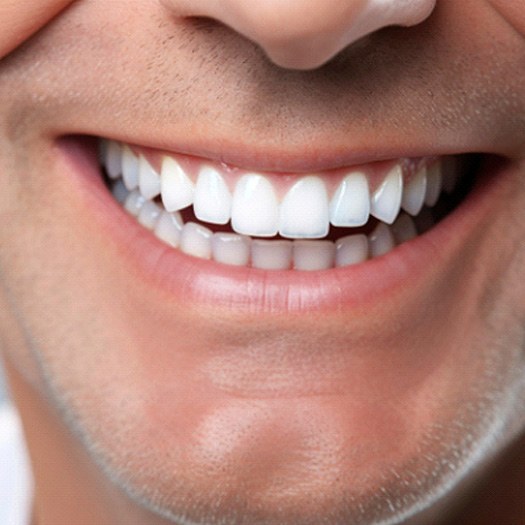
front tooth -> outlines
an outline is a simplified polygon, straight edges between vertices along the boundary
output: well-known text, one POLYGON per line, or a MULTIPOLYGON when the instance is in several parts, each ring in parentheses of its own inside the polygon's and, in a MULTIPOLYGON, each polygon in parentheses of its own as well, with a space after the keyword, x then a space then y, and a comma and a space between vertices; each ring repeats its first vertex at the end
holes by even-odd
POLYGON ((399 213, 403 190, 403 182, 402 169, 400 165, 396 165, 388 174, 381 185, 373 194, 371 200, 371 214, 378 219, 388 224, 392 224, 399 213))
POLYGON ((138 217, 139 214, 142 207, 146 201, 138 190, 133 190, 126 199, 124 204, 124 208, 133 216, 138 217))
POLYGON ((427 187, 425 199, 425 204, 430 207, 433 207, 437 202, 441 193, 442 187, 442 171, 441 162, 439 161, 429 167, 428 171, 427 180, 427 187))
POLYGON ((410 216, 405 213, 401 213, 394 223, 391 227, 392 233, 397 244, 401 244, 410 240, 417 236, 417 230, 415 224, 413 220, 410 216))
POLYGON ((368 183, 366 176, 361 173, 353 173, 346 176, 340 184, 330 203, 330 221, 334 226, 349 227, 356 227, 364 225, 368 221, 370 209, 370 199, 368 183))
POLYGON ((264 237, 277 235, 279 223, 279 211, 277 198, 273 186, 268 179, 261 175, 255 174, 247 174, 240 178, 236 185, 233 197, 231 216, 232 220, 232 229, 238 233, 248 235, 264 237))
POLYGON ((129 191, 131 191, 138 187, 139 183, 139 162, 138 158, 132 151, 128 146, 124 146, 122 154, 122 169, 123 179, 126 186, 129 191))
POLYGON ((334 266, 335 252, 335 244, 330 241, 325 241, 299 240, 293 242, 293 265, 295 269, 300 270, 310 270, 308 271, 329 269, 334 266))
POLYGON ((248 264, 250 256, 250 238, 245 236, 229 233, 215 233, 212 238, 212 247, 213 259, 218 262, 231 265, 244 266, 248 264))
POLYGON ((384 255, 391 251, 395 246, 395 241, 389 226, 383 223, 379 223, 373 232, 369 236, 369 242, 370 254, 372 258, 384 255))
POLYGON ((186 254, 205 259, 210 259, 212 252, 211 239, 213 234, 212 231, 199 224, 191 222, 187 222, 183 227, 180 240, 180 249, 186 254))
POLYGON ((425 200, 427 184, 427 179, 426 168, 422 167, 404 188, 401 206, 405 211, 415 217, 421 210, 425 200))
POLYGON ((146 158, 140 155, 139 162, 139 188, 143 196, 148 200, 153 198, 160 194, 160 176, 146 159, 146 158))
POLYGON ((122 149, 119 143, 112 141, 108 141, 104 149, 105 151, 105 166, 107 174, 110 178, 115 179, 119 177, 122 173, 122 149))
POLYGON ((279 232, 283 237, 294 238, 321 238, 327 235, 329 227, 329 215, 327 194, 325 185, 321 178, 314 176, 307 176, 296 182, 288 192, 281 204, 279 226, 279 232))
POLYGON ((146 200, 140 210, 138 217, 138 222, 148 229, 154 229, 157 221, 161 214, 162 210, 156 203, 152 201, 146 200))
POLYGON ((184 225, 181 216, 178 212, 171 213, 164 211, 161 215, 155 227, 155 234, 157 237, 173 247, 178 247, 180 243, 181 232, 184 225))
POLYGON ((292 242, 283 240, 259 240, 257 239, 252 241, 252 251, 251 255, 253 267, 261 269, 274 270, 281 270, 290 269, 292 262, 292 242))
POLYGON ((200 171, 195 189, 193 206, 195 215, 198 219, 209 223, 220 224, 225 224, 229 222, 231 214, 231 208, 232 198, 229 190, 222 176, 216 170, 208 166, 204 166, 200 171))
POLYGON ((194 191, 194 184, 188 177, 178 162, 172 158, 165 156, 162 162, 161 171, 161 192, 163 205, 167 211, 176 211, 185 208, 193 203, 194 191))
POLYGON ((366 235, 362 234, 357 234, 344 237, 337 240, 335 245, 336 249, 335 264, 338 267, 356 264, 366 261, 368 258, 369 247, 368 249, 368 239, 366 235))

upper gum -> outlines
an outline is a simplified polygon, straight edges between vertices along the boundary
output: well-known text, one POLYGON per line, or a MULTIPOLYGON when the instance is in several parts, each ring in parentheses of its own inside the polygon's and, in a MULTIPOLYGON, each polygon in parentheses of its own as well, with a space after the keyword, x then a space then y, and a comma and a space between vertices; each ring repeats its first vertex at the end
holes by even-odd
POLYGON ((381 184, 390 171, 395 165, 400 164, 403 170, 403 180, 405 184, 409 182, 412 176, 423 166, 429 166, 436 162, 438 157, 434 156, 411 158, 403 158, 387 160, 327 170, 323 170, 301 173, 283 173, 245 169, 228 165, 219 161, 183 154, 168 152, 164 152, 147 148, 122 143, 123 146, 127 146, 138 156, 143 156, 159 174, 163 157, 169 157, 177 161, 194 184, 197 180, 200 168, 204 166, 210 166, 214 168, 221 174, 232 193, 237 181, 245 174, 257 174, 268 178, 272 184, 278 196, 282 197, 297 181, 309 175, 320 176, 324 182, 329 195, 333 194, 344 177, 351 173, 359 172, 366 175, 371 193, 375 191, 381 184))

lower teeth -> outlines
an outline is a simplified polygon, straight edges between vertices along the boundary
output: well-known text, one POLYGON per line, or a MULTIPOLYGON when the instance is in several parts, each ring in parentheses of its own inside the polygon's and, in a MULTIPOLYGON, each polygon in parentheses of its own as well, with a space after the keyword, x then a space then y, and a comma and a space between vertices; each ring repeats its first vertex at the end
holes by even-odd
POLYGON ((353 265, 387 254, 397 246, 425 232, 450 211, 460 199, 458 191, 454 197, 444 194, 434 208, 424 207, 415 218, 402 211, 391 227, 380 221, 370 222, 364 227, 359 229, 332 228, 327 239, 306 240, 302 239, 292 240, 278 238, 266 239, 254 238, 229 231, 214 231, 195 219, 189 208, 180 212, 167 212, 158 199, 146 200, 138 190, 128 191, 121 179, 111 179, 105 177, 113 195, 129 214, 135 217, 142 226, 153 232, 158 239, 188 255, 229 265, 244 266, 268 270, 322 270, 353 265))

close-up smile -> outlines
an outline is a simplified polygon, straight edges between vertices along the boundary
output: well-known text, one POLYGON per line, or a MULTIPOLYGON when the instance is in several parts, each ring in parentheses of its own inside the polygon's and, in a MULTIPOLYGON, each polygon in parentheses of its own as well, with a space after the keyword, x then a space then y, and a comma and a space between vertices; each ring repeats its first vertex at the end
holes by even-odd
POLYGON ((125 0, 41 0, 49 7, 31 21, 24 2, 6 2, 5 12, 19 12, 7 37, 0 31, 0 229, 0 354, 28 443, 35 480, 35 525, 69 525, 72 511, 84 517, 74 525, 495 525, 478 519, 492 505, 479 488, 525 428, 525 214, 525 96, 523 91, 525 11, 504 0, 125 0))
POLYGON ((463 177, 470 178, 467 166, 457 157, 408 159, 357 166, 321 174, 297 175, 267 175, 183 156, 164 155, 160 160, 160 168, 154 168, 145 155, 135 153, 131 147, 114 142, 102 142, 101 154, 110 189, 118 202, 146 228, 152 231, 159 239, 189 255, 227 264, 271 270, 322 270, 360 263, 386 254, 397 245, 412 239, 429 227, 449 210, 459 197, 454 192, 461 168, 463 177))
MULTIPOLYGON (((144 241, 138 258, 150 280, 155 274, 168 289, 181 293, 183 282, 192 281, 191 299, 262 307, 261 297, 271 297, 272 308, 306 289, 312 304, 330 306, 369 301, 381 290, 388 291, 417 282, 417 276, 432 270, 453 246, 461 247, 460 236, 467 238, 473 219, 480 222, 486 212, 475 203, 490 205, 490 200, 481 198, 489 192, 496 177, 486 171, 505 171, 506 161, 493 156, 476 154, 434 155, 375 161, 327 170, 317 169, 310 172, 275 172, 243 168, 212 159, 154 149, 107 139, 90 139, 72 137, 59 141, 66 159, 76 165, 73 171, 86 171, 84 179, 104 183, 92 187, 117 217, 109 229, 118 224, 117 238, 126 231, 137 236, 122 238, 135 248, 144 241), (449 224, 443 229, 437 228, 446 218, 449 224), (123 211, 136 223, 132 228, 123 211)), ((308 301, 302 301, 300 308, 308 308, 308 301)))

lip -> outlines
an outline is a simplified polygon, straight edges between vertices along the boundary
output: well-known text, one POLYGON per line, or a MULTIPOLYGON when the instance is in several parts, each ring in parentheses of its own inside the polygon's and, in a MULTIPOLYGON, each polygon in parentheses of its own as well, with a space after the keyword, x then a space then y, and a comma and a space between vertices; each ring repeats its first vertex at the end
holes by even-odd
POLYGON ((233 267, 189 256, 164 244, 127 214, 113 199, 102 180, 96 160, 95 144, 87 139, 80 140, 76 137, 63 137, 57 141, 56 155, 57 169, 71 180, 71 191, 77 193, 92 221, 99 224, 100 230, 121 248, 122 264, 134 275, 161 294, 188 305, 215 306, 243 313, 296 313, 310 311, 361 309, 374 302, 387 301, 407 287, 415 288, 446 264, 458 249, 465 244, 476 227, 490 211, 495 196, 501 189, 505 168, 497 162, 488 163, 464 202, 429 231, 398 247, 384 256, 353 266, 310 272, 263 270, 245 267, 233 267))

